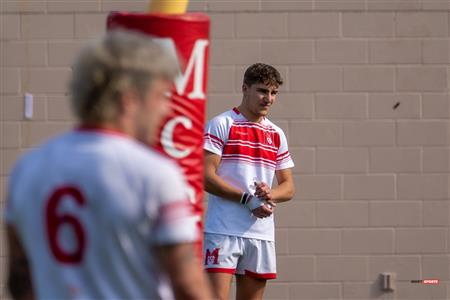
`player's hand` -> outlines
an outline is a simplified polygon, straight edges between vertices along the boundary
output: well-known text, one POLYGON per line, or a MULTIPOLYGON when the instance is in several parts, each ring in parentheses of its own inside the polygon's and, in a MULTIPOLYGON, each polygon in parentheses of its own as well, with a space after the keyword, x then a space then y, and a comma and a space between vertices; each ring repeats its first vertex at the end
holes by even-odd
POLYGON ((253 215, 259 218, 263 218, 268 217, 273 213, 273 207, 267 203, 251 211, 253 215))
POLYGON ((267 200, 265 205, 272 209, 272 213, 274 209, 277 205, 274 201, 269 200, 268 202, 267 200))
POLYGON ((273 199, 271 193, 271 189, 266 183, 262 182, 255 182, 255 191, 254 195, 263 200, 268 202, 269 201, 274 202, 272 201, 273 199))

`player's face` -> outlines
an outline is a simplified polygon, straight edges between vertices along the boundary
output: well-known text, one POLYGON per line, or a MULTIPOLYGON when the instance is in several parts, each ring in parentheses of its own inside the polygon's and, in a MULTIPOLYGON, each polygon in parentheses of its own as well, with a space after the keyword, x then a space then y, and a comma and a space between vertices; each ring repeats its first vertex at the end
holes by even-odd
POLYGON ((268 115, 271 105, 275 102, 278 91, 278 86, 270 86, 263 83, 256 83, 249 86, 244 83, 242 88, 243 92, 243 101, 242 103, 247 113, 257 120, 268 115))
POLYGON ((171 82, 164 79, 154 79, 146 95, 141 103, 141 106, 137 114, 136 122, 137 132, 137 138, 144 143, 153 144, 156 140, 157 136, 157 132, 163 120, 170 112, 170 101, 168 97, 168 93, 170 90, 171 82))

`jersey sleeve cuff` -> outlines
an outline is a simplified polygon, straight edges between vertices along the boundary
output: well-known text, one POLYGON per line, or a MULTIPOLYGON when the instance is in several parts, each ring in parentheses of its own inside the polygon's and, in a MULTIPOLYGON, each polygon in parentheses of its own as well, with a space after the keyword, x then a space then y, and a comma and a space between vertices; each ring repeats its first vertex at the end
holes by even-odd
POLYGON ((213 146, 207 143, 205 143, 203 147, 203 149, 218 155, 220 156, 222 155, 222 151, 220 148, 220 150, 213 146))
POLYGON ((194 242, 200 239, 200 237, 197 228, 197 219, 195 215, 190 217, 171 221, 170 224, 165 225, 160 227, 155 234, 155 240, 156 244, 163 246, 164 245, 169 245, 183 243, 187 243, 194 242))
POLYGON ((285 169, 292 168, 295 166, 293 162, 294 161, 290 161, 285 163, 284 163, 277 166, 276 169, 277 170, 281 170, 285 169))

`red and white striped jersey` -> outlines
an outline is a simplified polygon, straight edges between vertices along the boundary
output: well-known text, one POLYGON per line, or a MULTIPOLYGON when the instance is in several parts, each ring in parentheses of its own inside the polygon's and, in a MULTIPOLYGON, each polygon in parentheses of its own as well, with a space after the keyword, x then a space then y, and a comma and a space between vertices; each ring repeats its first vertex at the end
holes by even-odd
MULTIPOLYGON (((250 122, 240 113, 238 109, 234 108, 215 117, 206 124, 204 149, 222 157, 217 173, 220 177, 230 184, 246 192, 253 194, 255 190, 254 181, 260 181, 272 186, 275 171, 293 167, 294 165, 289 152, 286 138, 282 130, 265 117, 260 123, 250 122)), ((205 232, 274 241, 274 228, 273 215, 267 218, 260 219, 253 216, 248 208, 236 202, 231 201, 209 194, 208 209, 205 222, 205 232)))
POLYGON ((154 246, 196 241, 198 237, 195 218, 192 213, 188 200, 186 185, 181 172, 175 163, 122 134, 104 130, 80 129, 55 138, 21 158, 11 174, 5 218, 16 230, 23 244, 30 263, 35 291, 39 299, 157 299, 171 297, 171 293, 160 269, 154 246))

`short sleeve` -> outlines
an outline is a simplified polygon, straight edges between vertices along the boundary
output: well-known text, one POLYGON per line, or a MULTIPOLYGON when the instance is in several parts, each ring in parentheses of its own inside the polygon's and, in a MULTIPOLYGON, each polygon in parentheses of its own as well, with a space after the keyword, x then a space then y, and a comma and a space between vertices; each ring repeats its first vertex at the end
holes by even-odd
POLYGON ((175 244, 189 242, 194 242, 200 238, 198 232, 196 223, 197 219, 193 212, 193 207, 188 198, 188 188, 182 176, 181 171, 175 168, 162 168, 158 170, 159 174, 158 184, 154 187, 158 189, 157 194, 156 192, 158 205, 156 213, 156 219, 154 224, 153 237, 156 244, 163 245, 175 244))
POLYGON ((284 133, 280 128, 278 132, 280 136, 280 146, 277 153, 276 164, 276 170, 278 170, 290 168, 294 167, 294 163, 289 152, 288 147, 287 141, 286 137, 284 133))
POLYGON ((228 133, 226 122, 220 118, 216 117, 207 122, 205 129, 204 136, 204 149, 208 151, 221 156, 222 155, 222 151, 227 139, 228 133))

